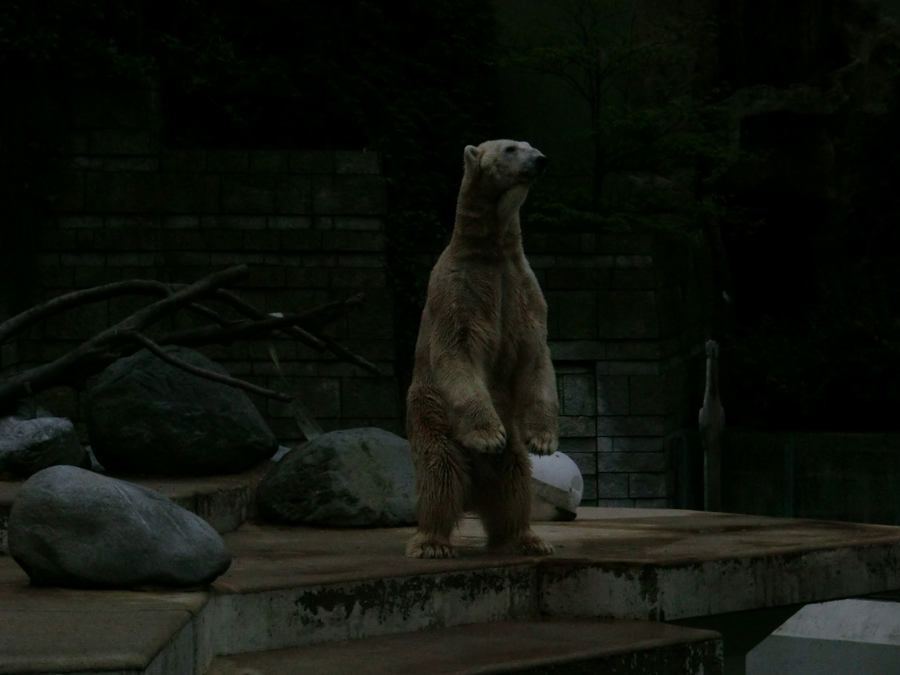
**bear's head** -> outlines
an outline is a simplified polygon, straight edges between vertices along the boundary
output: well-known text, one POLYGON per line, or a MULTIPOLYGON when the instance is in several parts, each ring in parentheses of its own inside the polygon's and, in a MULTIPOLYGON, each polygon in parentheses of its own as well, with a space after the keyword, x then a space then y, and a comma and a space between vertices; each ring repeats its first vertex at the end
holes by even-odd
POLYGON ((517 186, 526 187, 542 174, 548 162, 547 158, 539 151, 526 142, 502 139, 483 142, 477 146, 467 146, 464 151, 465 169, 465 178, 472 183, 477 184, 480 190, 495 194, 501 194, 517 186))

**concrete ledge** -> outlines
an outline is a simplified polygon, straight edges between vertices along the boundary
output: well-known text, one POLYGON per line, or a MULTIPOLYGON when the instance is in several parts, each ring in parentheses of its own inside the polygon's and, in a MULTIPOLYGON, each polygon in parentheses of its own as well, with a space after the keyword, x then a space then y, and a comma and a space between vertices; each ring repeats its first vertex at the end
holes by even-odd
POLYGON ((720 675, 723 671, 721 642, 717 633, 648 622, 626 621, 604 621, 584 622, 535 620, 478 624, 361 640, 350 643, 333 643, 298 649, 282 650, 215 659, 208 675, 245 672, 267 675, 299 675, 304 672, 322 675, 344 675, 348 673, 365 673, 369 675, 409 675, 434 672, 450 675, 487 675, 491 673, 542 675, 581 675, 588 672, 634 675, 650 673, 673 675, 720 675))
POLYGON ((192 672, 194 659, 192 635, 192 620, 207 602, 207 593, 146 593, 109 591, 101 592, 30 588, 26 586, 3 584, 0 588, 0 675, 111 671, 115 672, 128 671, 157 674, 192 672))
POLYGON ((555 616, 614 617, 665 621, 849 597, 900 588, 900 528, 895 527, 672 510, 683 517, 574 522, 568 537, 556 526, 541 527, 548 540, 557 545, 558 553, 542 566, 540 594, 542 611, 555 616))
POLYGON ((171 478, 153 477, 123 477, 129 481, 159 491, 183 507, 204 519, 221 534, 235 531, 250 518, 253 512, 256 489, 259 483, 275 464, 271 460, 266 460, 250 470, 238 474, 203 477, 171 478))
MULTIPOLYGON (((485 537, 477 521, 466 518, 454 536, 459 557, 451 560, 414 560, 402 555, 412 528, 345 530, 248 525, 223 536, 233 555, 232 567, 210 587, 210 593, 78 591, 33 588, 11 557, 0 557, 0 673, 98 672, 161 675, 202 675, 214 657, 392 635, 478 623, 521 621, 545 614, 556 617, 674 619, 875 593, 900 587, 900 528, 669 510, 587 509, 573 522, 535 524, 535 530, 557 548, 553 558, 492 555, 484 550, 485 537)), ((611 655, 585 655, 606 672, 641 672, 621 669, 611 655)), ((668 653, 680 663, 711 656, 710 648, 668 653)), ((552 651, 553 641, 532 636, 532 642, 552 651)), ((644 672, 664 672, 650 659, 644 672)), ((631 658, 642 649, 640 640, 631 643, 631 658)))

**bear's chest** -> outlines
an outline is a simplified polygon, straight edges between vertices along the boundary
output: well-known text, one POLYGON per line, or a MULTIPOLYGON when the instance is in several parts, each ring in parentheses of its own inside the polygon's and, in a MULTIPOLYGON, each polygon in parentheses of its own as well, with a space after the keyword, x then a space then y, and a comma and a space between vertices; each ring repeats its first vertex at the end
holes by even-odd
POLYGON ((542 296, 532 273, 527 269, 509 265, 490 268, 483 270, 477 275, 465 275, 460 296, 462 308, 468 311, 470 320, 482 325, 495 335, 521 331, 524 326, 544 310, 542 296))
POLYGON ((522 352, 535 343, 543 340, 546 322, 546 306, 538 285, 530 269, 513 268, 507 269, 499 268, 492 276, 490 293, 480 295, 482 301, 477 309, 473 308, 470 317, 474 324, 484 328, 486 365, 488 370, 493 371, 500 379, 504 379, 514 371, 520 362, 522 352))

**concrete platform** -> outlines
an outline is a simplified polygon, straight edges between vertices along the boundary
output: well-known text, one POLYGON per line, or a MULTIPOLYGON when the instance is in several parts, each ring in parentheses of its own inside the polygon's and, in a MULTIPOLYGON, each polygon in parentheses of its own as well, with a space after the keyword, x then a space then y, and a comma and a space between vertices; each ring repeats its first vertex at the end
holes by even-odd
POLYGON ((228 675, 241 672, 257 675, 344 675, 351 673, 386 675, 429 673, 433 675, 488 675, 494 673, 540 675, 581 675, 590 672, 624 675, 714 675, 721 672, 721 642, 717 633, 675 627, 656 622, 612 621, 533 620, 477 624, 345 642, 337 642, 296 649, 270 651, 215 659, 207 675, 228 675))
POLYGON ((165 674, 191 671, 171 667, 193 662, 193 645, 184 633, 191 633, 191 622, 208 602, 208 593, 149 593, 106 591, 83 591, 32 588, 14 578, 5 570, 0 588, 0 674, 125 672, 165 674))
MULTIPOLYGON (((245 525, 224 537, 235 558, 231 568, 205 593, 189 594, 191 606, 185 609, 185 593, 91 593, 117 611, 159 612, 161 598, 176 604, 165 611, 179 611, 142 630, 122 631, 122 639, 147 643, 131 653, 128 672, 202 675, 214 656, 227 656, 497 621, 526 621, 541 616, 667 621, 815 602, 900 589, 900 528, 669 510, 587 509, 573 522, 536 524, 535 530, 556 546, 556 555, 546 558, 489 555, 483 550, 484 536, 477 521, 465 520, 455 538, 461 557, 451 560, 414 560, 403 557, 403 547, 413 529, 341 530, 245 525)), ((88 607, 70 591, 29 588, 26 576, 7 555, 0 561, 0 673, 101 672, 75 646, 107 644, 104 664, 112 664, 110 653, 125 653, 126 646, 113 640, 115 632, 96 625, 88 607), (39 653, 69 655, 69 669, 38 660, 39 653), (53 597, 63 611, 41 614, 41 606, 53 597), (29 625, 21 620, 27 612, 34 619, 29 625)))

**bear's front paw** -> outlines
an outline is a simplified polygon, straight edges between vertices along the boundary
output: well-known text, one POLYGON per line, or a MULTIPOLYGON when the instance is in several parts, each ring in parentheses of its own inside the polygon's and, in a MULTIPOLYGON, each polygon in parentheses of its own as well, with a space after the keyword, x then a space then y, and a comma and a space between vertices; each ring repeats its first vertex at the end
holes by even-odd
POLYGON ((408 543, 406 549, 406 556, 415 558, 440 559, 455 558, 456 554, 452 546, 447 542, 429 538, 416 534, 408 543))
POLYGON ((552 455, 558 448, 559 442, 556 434, 548 431, 538 432, 532 432, 528 431, 526 437, 526 446, 529 452, 538 455, 552 455))
POLYGON ((477 428, 469 430, 460 437, 459 441, 464 447, 477 452, 486 453, 497 453, 502 451, 506 445, 506 431, 502 424, 498 422, 496 427, 477 428))

